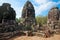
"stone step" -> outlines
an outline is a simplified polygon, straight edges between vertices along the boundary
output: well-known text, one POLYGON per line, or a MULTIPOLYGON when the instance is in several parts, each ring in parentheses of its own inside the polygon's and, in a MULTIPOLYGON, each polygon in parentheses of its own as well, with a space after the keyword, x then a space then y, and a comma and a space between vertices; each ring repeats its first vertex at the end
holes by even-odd
POLYGON ((8 32, 6 33, 0 33, 0 39, 8 39, 15 35, 17 33, 15 32, 8 32))

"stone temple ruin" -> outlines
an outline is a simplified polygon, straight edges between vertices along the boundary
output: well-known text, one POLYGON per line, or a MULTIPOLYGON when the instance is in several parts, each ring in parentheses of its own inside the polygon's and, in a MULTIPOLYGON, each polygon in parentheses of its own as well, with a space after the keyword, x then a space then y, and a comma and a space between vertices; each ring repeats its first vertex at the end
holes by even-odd
POLYGON ((13 30, 15 29, 10 29, 10 28, 14 28, 16 24, 15 20, 16 14, 14 10, 13 11, 13 7, 12 9, 10 5, 11 4, 5 3, 1 6, 0 7, 0 28, 1 26, 0 30, 1 28, 0 32, 8 32, 9 29, 12 31, 13 30), (7 31, 7 29, 8 29, 8 30, 7 31))
POLYGON ((54 7, 49 11, 48 15, 48 19, 47 23, 49 28, 56 34, 59 34, 60 32, 60 11, 58 7, 54 7))
POLYGON ((36 24, 35 15, 35 11, 33 6, 31 2, 29 1, 27 1, 24 6, 22 12, 22 22, 25 27, 30 27, 34 24, 36 24))
POLYGON ((47 23, 50 28, 51 26, 51 29, 59 29, 60 27, 59 28, 60 24, 59 25, 60 21, 60 12, 58 7, 54 7, 49 11, 48 15, 48 19, 47 23))
MULTIPOLYGON (((35 30, 39 28, 39 25, 37 26, 36 19, 35 19, 35 10, 32 4, 30 1, 28 1, 25 4, 22 11, 22 17, 21 18, 22 18, 22 20, 19 26, 18 23, 16 22, 16 13, 15 13, 15 10, 13 9, 9 3, 3 3, 3 5, 2 6, 0 6, 0 39, 5 39, 5 38, 9 38, 19 33, 21 34, 26 34, 24 33, 26 29, 26 31, 30 30, 31 31, 33 27, 33 30, 35 30), (21 28, 23 32, 20 32, 21 31, 21 28), (38 28, 37 27, 38 27, 38 28)), ((60 11, 58 7, 54 7, 49 11, 48 16, 47 18, 48 20, 47 20, 47 24, 46 25, 49 27, 49 29, 55 30, 55 29, 60 29, 60 14, 59 13, 60 13, 60 11), (47 25, 48 24, 48 25, 47 25)), ((40 29, 39 33, 36 32, 36 33, 33 33, 34 31, 31 32, 30 33, 26 32, 26 33, 31 35, 31 34, 37 34, 40 35, 40 34, 43 34, 45 36, 44 34, 46 34, 47 36, 49 36, 51 32, 50 32, 50 30, 49 31, 46 31, 45 30, 42 32, 40 29), (40 32, 41 31, 41 32, 40 32)), ((43 27, 42 28, 44 29, 43 27)), ((47 28, 47 27, 44 27, 47 28)), ((48 30, 48 29, 47 29, 48 30)), ((59 30, 60 31, 60 30, 59 30)))
POLYGON ((0 8, 0 38, 4 39, 4 37, 6 37, 10 35, 10 36, 14 35, 12 33, 13 32, 17 30, 17 27, 15 26, 17 26, 15 18, 16 18, 16 14, 14 10, 11 6, 11 5, 7 3, 3 3, 2 7, 1 5, 0 8), (10 33, 10 32, 11 32, 11 33, 10 33))

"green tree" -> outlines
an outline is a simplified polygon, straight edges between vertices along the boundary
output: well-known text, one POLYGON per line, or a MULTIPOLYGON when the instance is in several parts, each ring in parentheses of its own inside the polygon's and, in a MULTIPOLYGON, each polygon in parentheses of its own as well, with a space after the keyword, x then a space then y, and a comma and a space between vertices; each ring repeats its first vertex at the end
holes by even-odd
POLYGON ((16 18, 16 22, 19 23, 21 22, 21 18, 16 18))
POLYGON ((41 23, 42 25, 47 23, 47 16, 37 16, 36 18, 37 24, 41 23))

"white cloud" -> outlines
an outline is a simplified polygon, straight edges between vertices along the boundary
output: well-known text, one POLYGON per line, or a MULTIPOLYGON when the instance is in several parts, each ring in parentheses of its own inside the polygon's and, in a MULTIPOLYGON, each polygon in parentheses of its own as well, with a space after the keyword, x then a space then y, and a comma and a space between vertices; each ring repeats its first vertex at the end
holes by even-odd
POLYGON ((60 0, 57 4, 57 5, 60 4, 60 0))
POLYGON ((60 4, 60 0, 59 2, 55 2, 47 0, 35 0, 36 3, 41 5, 37 6, 33 6, 35 7, 35 11, 37 12, 34 12, 38 15, 43 14, 41 13, 47 10, 49 10, 54 6, 58 6, 56 5, 60 4))
POLYGON ((16 15, 17 18, 21 17, 22 13, 22 11, 23 7, 19 8, 14 9, 17 10, 16 12, 17 14, 16 13, 17 17, 16 15))
POLYGON ((50 0, 35 0, 36 3, 40 4, 44 4, 48 2, 50 0))
POLYGON ((37 12, 41 11, 41 12, 45 10, 49 9, 55 5, 57 3, 49 2, 48 3, 41 5, 38 7, 36 8, 38 9, 37 12))

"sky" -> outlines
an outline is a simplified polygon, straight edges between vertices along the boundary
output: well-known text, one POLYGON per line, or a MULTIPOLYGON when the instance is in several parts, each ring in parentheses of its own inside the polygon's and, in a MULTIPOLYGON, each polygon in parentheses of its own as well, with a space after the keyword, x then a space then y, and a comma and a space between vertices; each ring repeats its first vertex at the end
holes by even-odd
MULTIPOLYGON (((29 0, 33 5, 35 10, 35 16, 44 16, 48 15, 49 10, 53 7, 57 7, 55 6, 59 7, 60 10, 60 0, 29 0)), ((14 8, 14 9, 16 13, 16 18, 20 18, 22 14, 22 10, 24 5, 27 1, 27 0, 0 0, 0 6, 4 3, 10 3, 12 8, 14 8)))

